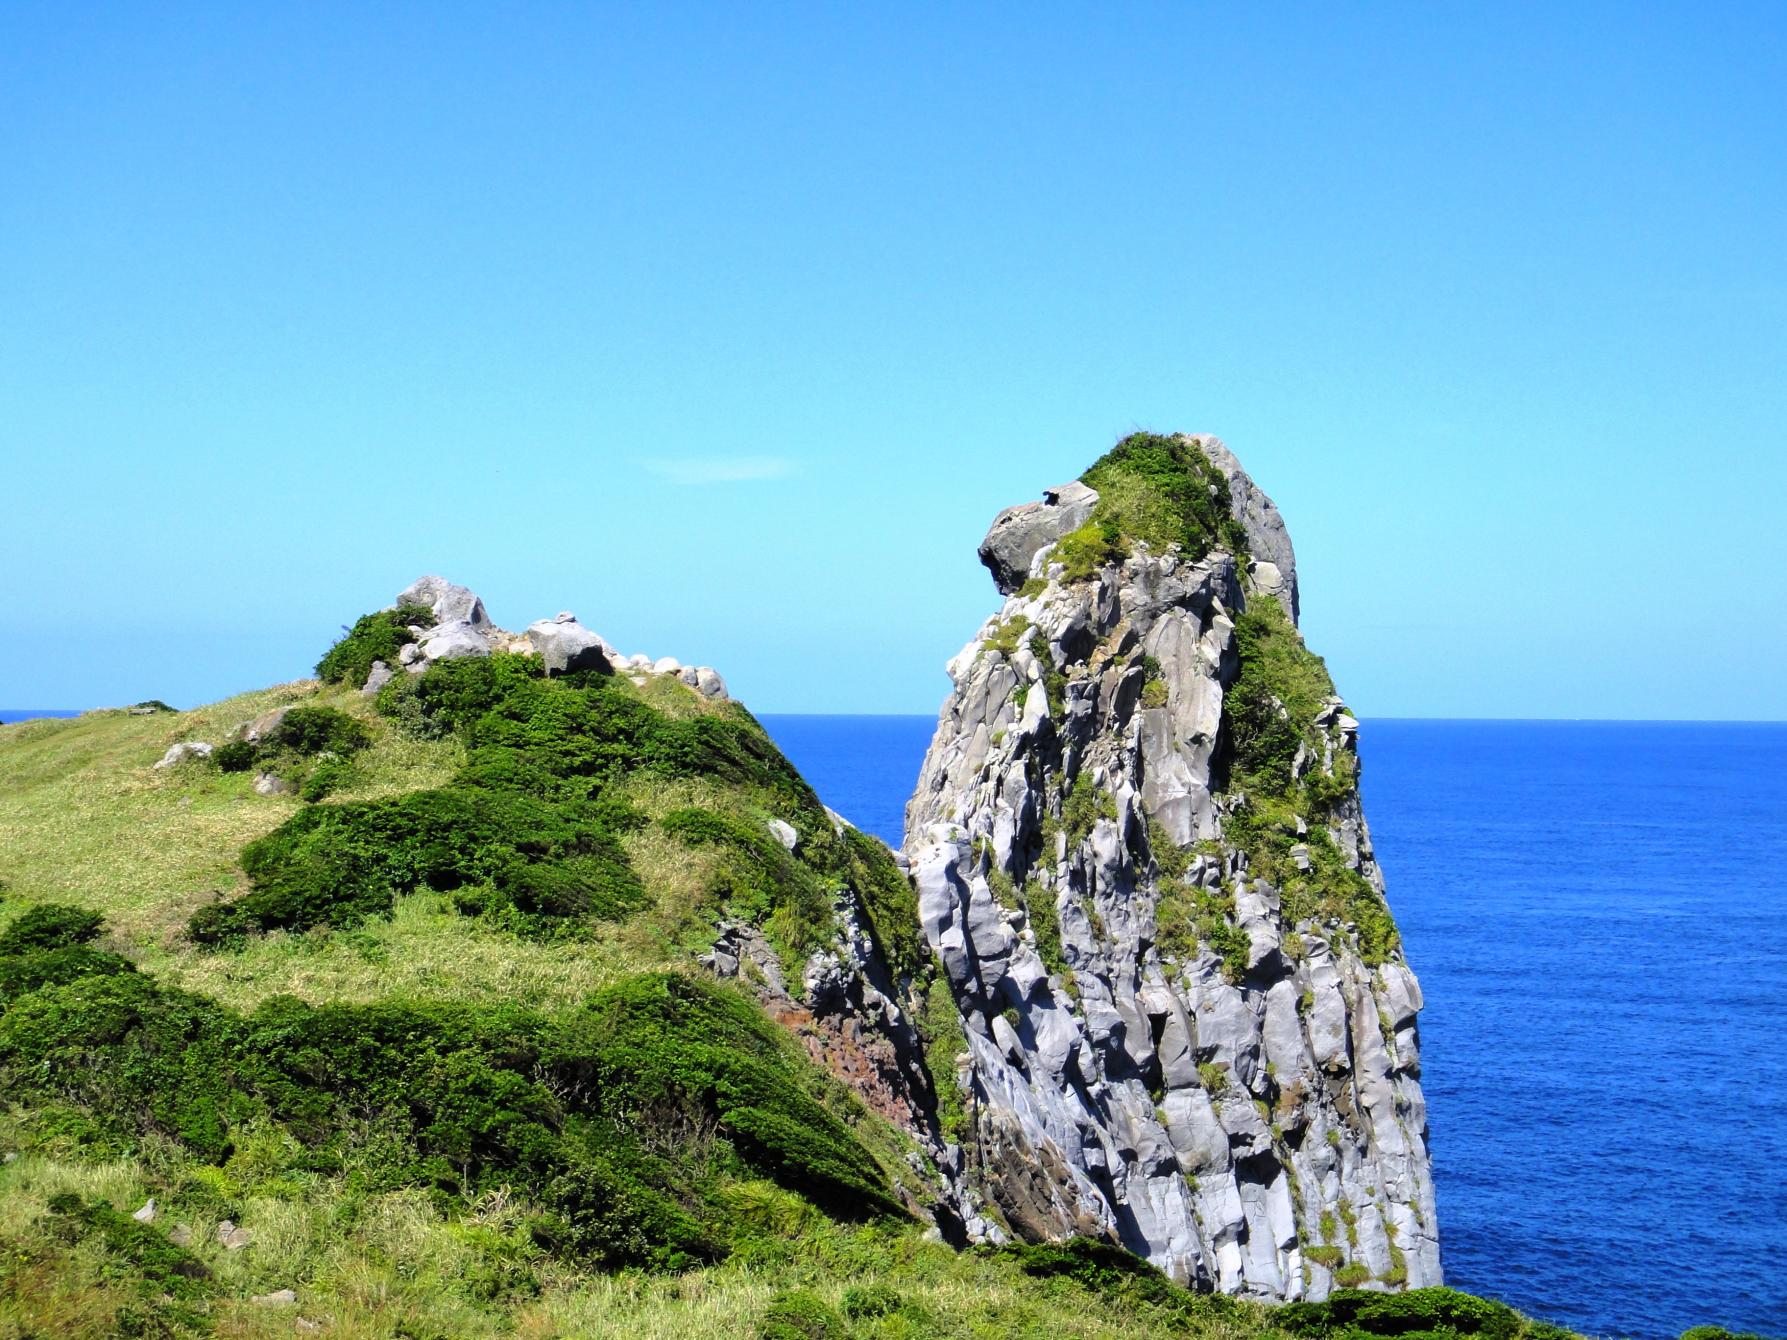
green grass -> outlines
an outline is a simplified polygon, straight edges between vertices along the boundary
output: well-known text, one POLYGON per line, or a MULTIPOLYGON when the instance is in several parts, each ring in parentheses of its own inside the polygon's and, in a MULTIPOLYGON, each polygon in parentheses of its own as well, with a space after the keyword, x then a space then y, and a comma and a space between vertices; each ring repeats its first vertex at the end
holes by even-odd
POLYGON ((1123 439, 1081 476, 1083 482, 1100 493, 1091 524, 1100 530, 1102 541, 1113 548, 1123 540, 1143 541, 1157 554, 1176 544, 1185 556, 1195 561, 1220 548, 1242 562, 1248 554, 1244 531, 1232 515, 1227 480, 1189 439, 1138 432, 1123 439))

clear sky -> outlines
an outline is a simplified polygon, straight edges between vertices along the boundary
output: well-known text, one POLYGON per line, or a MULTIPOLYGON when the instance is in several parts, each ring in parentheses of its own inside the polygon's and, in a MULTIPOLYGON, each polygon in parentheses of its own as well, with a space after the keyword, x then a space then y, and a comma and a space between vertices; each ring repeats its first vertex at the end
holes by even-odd
POLYGON ((973 550, 994 512, 1077 473, 1132 428, 1219 433, 1284 510, 1301 558, 1306 634, 1364 715, 1787 717, 1787 8, 1778 4, 1310 5, 32 5, 0 6, 0 587, 7 623, 0 706, 77 707, 159 696, 183 705, 306 673, 340 626, 433 570, 477 588, 506 627, 569 607, 622 649, 714 664, 758 711, 933 711, 947 690, 941 667, 997 603, 973 550))

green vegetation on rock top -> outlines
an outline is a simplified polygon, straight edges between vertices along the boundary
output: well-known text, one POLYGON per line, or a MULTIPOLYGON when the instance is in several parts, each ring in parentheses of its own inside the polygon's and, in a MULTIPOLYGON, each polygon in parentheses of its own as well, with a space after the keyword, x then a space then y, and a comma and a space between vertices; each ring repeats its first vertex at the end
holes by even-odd
MULTIPOLYGON (((1189 438, 1136 432, 1120 441, 1080 477, 1100 495, 1089 526, 1107 552, 1113 552, 1123 539, 1144 541, 1156 554, 1175 544, 1194 562, 1221 548, 1243 562, 1248 552, 1245 533, 1232 513, 1227 479, 1189 438)), ((1082 539, 1078 546, 1062 542, 1069 551, 1091 543, 1082 539)))

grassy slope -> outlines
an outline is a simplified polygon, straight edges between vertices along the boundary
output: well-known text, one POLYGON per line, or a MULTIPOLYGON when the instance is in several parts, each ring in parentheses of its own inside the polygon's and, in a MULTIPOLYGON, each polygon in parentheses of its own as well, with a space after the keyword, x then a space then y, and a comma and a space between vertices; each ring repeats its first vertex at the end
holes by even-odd
MULTIPOLYGON (((252 1135, 222 1169, 195 1165, 172 1146, 150 1143, 126 1157, 95 1160, 12 1113, 0 1118, 0 1149, 19 1153, 0 1172, 0 1238, 13 1272, 0 1291, 0 1336, 109 1334, 143 1302, 115 1261, 91 1241, 68 1249, 44 1242, 47 1204, 60 1191, 131 1212, 155 1194, 164 1226, 189 1225, 196 1255, 216 1274, 221 1299, 213 1311, 216 1335, 291 1335, 298 1314, 336 1335, 733 1336, 781 1290, 805 1286, 837 1305, 854 1284, 892 1282, 907 1305, 901 1315, 858 1324, 861 1334, 1167 1335, 1142 1312, 1086 1307, 1075 1286, 1028 1279, 1008 1265, 925 1242, 916 1227, 842 1227, 768 1182, 747 1188, 737 1210, 770 1230, 762 1248, 719 1266, 671 1277, 578 1274, 528 1242, 519 1207, 495 1195, 450 1217, 419 1190, 364 1195, 348 1179, 292 1171, 279 1134, 252 1135), (213 1240, 222 1205, 257 1236, 249 1249, 230 1253, 213 1240), (301 1292, 296 1309, 254 1305, 249 1297, 291 1285, 301 1292)), ((354 930, 256 936, 239 953, 204 953, 180 934, 194 908, 244 888, 237 852, 300 808, 296 798, 256 795, 251 776, 198 765, 153 769, 168 745, 190 739, 222 740, 235 726, 270 708, 304 701, 336 707, 365 721, 376 742, 359 763, 364 780, 336 798, 359 799, 445 783, 464 762, 459 743, 405 739, 356 694, 303 681, 226 700, 185 714, 135 717, 117 711, 0 728, 0 921, 37 902, 69 901, 104 912, 109 928, 101 943, 163 980, 246 1009, 279 992, 313 1001, 374 999, 393 994, 516 1001, 541 1010, 567 1006, 627 972, 687 962, 688 938, 678 909, 692 904, 705 878, 699 862, 651 827, 627 836, 628 855, 657 897, 657 915, 606 928, 594 942, 530 943, 457 914, 444 896, 416 893, 400 900, 392 918, 354 930)), ((627 798, 654 817, 682 805, 724 803, 717 786, 634 779, 627 798)), ((665 682, 644 690, 661 711, 700 712, 700 700, 665 682)), ((1211 1334, 1259 1334, 1259 1326, 1212 1322, 1211 1334)))
MULTIPOLYGON (((84 1149, 33 1112, 0 1113, 0 1244, 0 1337, 168 1334, 169 1307, 116 1252, 94 1238, 46 1231, 58 1192, 129 1213, 154 1194, 162 1208, 157 1228, 189 1227, 193 1253, 215 1275, 205 1323, 216 1336, 293 1335, 299 1316, 335 1336, 747 1336, 778 1292, 804 1287, 838 1308, 868 1285, 898 1295, 895 1311, 848 1322, 850 1336, 1232 1337, 1277 1334, 1268 1309, 1216 1301, 1177 1316, 1062 1279, 1031 1279, 1009 1261, 927 1243, 915 1224, 841 1225, 770 1182, 742 1182, 730 1205, 751 1244, 720 1265, 671 1276, 580 1271, 538 1247, 525 1229, 526 1207, 499 1190, 453 1206, 420 1190, 368 1191, 352 1171, 332 1176, 301 1168, 289 1138, 276 1127, 238 1132, 235 1154, 215 1168, 153 1137, 124 1152, 84 1149), (214 1226, 227 1213, 256 1236, 245 1251, 224 1251, 214 1226), (254 1304, 251 1296, 291 1286, 300 1296, 292 1308, 254 1304)), ((298 810, 296 799, 255 795, 250 777, 199 765, 151 768, 171 742, 223 738, 234 726, 271 707, 308 700, 360 717, 374 736, 357 784, 337 799, 359 799, 444 783, 464 762, 459 744, 405 739, 355 694, 306 681, 249 694, 180 715, 136 717, 115 713, 0 728, 0 925, 29 904, 64 900, 105 912, 109 929, 101 942, 161 979, 244 1009, 280 992, 317 1002, 403 996, 512 1001, 552 1013, 627 973, 686 964, 697 939, 689 915, 708 879, 703 860, 650 826, 625 837, 629 857, 656 897, 651 912, 577 942, 528 942, 456 913, 446 897, 419 893, 399 900, 393 916, 353 930, 255 936, 237 953, 203 953, 179 933, 195 907, 244 887, 236 853, 298 810)), ((723 790, 702 782, 629 779, 627 799, 654 817, 690 802, 724 807, 723 790)), ((711 710, 675 685, 656 681, 643 690, 662 711, 684 713, 711 710)))

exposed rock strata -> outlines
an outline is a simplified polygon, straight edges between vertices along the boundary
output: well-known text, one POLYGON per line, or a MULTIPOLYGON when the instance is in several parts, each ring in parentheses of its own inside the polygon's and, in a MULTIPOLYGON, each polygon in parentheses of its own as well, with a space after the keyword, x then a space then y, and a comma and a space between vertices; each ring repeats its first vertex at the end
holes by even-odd
MULTIPOLYGON (((1397 949, 1368 964, 1352 927, 1337 920, 1287 922, 1279 888, 1255 873, 1228 820, 1240 800, 1226 789, 1224 701, 1239 671, 1235 621, 1250 601, 1270 594, 1297 616, 1295 556, 1278 511, 1218 441, 1189 438, 1223 474, 1250 553, 1213 552, 1199 562, 1141 546, 1089 579, 1067 582, 1051 548, 1097 504, 1080 485, 1000 515, 980 552, 1008 600, 948 666, 954 684, 907 813, 907 846, 926 934, 945 967, 968 1034, 967 1095, 974 1121, 969 1170, 1011 1231, 1031 1240, 1091 1232, 1122 1243, 1186 1283, 1273 1298, 1323 1298, 1339 1281, 1418 1287, 1441 1279, 1415 1028, 1420 989, 1397 949), (1228 907, 1225 956, 1210 945, 1209 922, 1170 937, 1157 917, 1168 891, 1228 907)), ((1335 698, 1315 718, 1317 749, 1299 749, 1295 774, 1340 795, 1319 820, 1344 862, 1381 897, 1383 885, 1352 781, 1356 723, 1335 698)))

